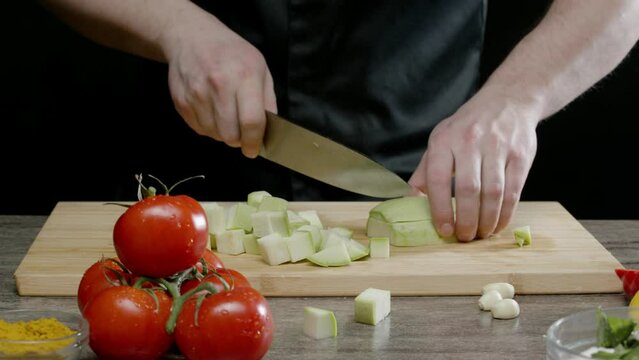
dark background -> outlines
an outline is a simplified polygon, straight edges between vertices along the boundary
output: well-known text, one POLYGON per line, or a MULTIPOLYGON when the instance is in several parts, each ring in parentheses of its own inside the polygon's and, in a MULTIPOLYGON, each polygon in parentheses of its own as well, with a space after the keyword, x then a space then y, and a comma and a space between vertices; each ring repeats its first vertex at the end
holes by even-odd
MULTIPOLYGON (((49 214, 57 201, 84 200, 134 200, 136 187, 133 174, 142 172, 154 174, 170 183, 191 175, 204 174, 208 179, 194 181, 179 188, 180 192, 189 194, 201 200, 244 200, 248 191, 256 190, 256 179, 261 176, 276 177, 272 174, 251 171, 250 161, 242 157, 239 151, 199 136, 190 130, 174 110, 168 90, 166 66, 97 45, 71 30, 32 1, 13 1, 4 3, 0 12, 0 23, 2 54, 0 62, 0 191, 0 214, 49 214)), ((639 52, 636 48, 617 70, 558 114, 538 126, 538 152, 522 196, 523 200, 557 200, 579 219, 611 218, 639 219, 639 195, 635 173, 638 111, 635 106, 638 99, 634 86, 639 82, 639 52)), ((536 24, 547 8, 548 1, 525 1, 489 0, 487 32, 482 67, 483 79, 496 67, 518 40, 536 24)))

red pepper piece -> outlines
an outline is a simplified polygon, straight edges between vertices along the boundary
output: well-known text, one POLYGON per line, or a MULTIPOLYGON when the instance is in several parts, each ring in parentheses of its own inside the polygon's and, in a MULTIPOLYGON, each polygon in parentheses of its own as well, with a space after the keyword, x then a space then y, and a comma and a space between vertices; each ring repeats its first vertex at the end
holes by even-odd
POLYGON ((622 281, 624 292, 629 299, 633 299, 631 298, 636 294, 639 289, 639 270, 633 269, 623 269, 615 269, 615 272, 621 281, 622 281))

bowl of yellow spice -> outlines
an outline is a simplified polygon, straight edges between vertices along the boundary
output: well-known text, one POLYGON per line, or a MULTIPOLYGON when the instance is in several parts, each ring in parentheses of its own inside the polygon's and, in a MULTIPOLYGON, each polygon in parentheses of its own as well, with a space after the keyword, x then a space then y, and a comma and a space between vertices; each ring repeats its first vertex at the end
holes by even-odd
POLYGON ((81 315, 69 312, 46 310, 0 310, 0 359, 55 359, 64 360, 79 359, 82 351, 87 346, 89 327, 87 322, 81 315))

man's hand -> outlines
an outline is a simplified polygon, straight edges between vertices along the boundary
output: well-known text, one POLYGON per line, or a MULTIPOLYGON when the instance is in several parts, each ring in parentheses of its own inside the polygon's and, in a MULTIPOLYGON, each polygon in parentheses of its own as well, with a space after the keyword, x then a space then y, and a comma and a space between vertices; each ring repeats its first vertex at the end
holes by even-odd
POLYGON ((476 95, 453 115, 437 126, 432 132, 427 150, 409 182, 430 197, 434 223, 441 235, 451 235, 454 231, 460 240, 469 241, 478 236, 482 238, 502 230, 508 223, 514 211, 536 151, 536 123, 559 110, 617 66, 639 38, 639 1, 633 0, 555 0, 544 18, 537 27, 522 40, 494 72, 476 95), (451 204, 451 184, 453 173, 456 205, 456 219, 451 204))
POLYGON ((483 98, 479 96, 470 101, 434 129, 429 139, 428 148, 409 182, 429 196, 434 223, 441 235, 448 236, 454 232, 460 241, 471 241, 477 237, 484 238, 503 229, 508 223, 514 211, 536 152, 536 137, 535 128, 539 119, 537 113, 530 108, 506 103, 503 99, 483 98), (456 222, 454 217, 451 196, 453 177, 456 208, 456 222))
POLYGON ((276 112, 277 110, 272 78, 262 54, 248 42, 233 32, 212 16, 208 16, 203 21, 176 24, 165 49, 169 66, 169 83, 172 96, 176 109, 191 128, 201 135, 205 135, 234 147, 241 147, 244 155, 248 157, 256 157, 260 150, 266 122, 265 109, 276 112))

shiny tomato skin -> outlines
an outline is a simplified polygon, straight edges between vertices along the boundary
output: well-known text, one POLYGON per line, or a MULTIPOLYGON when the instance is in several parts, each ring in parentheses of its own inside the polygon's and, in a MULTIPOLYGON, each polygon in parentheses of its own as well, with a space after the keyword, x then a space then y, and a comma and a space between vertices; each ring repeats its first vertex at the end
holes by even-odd
POLYGON ((199 260, 203 253, 209 240, 208 225, 205 211, 197 201, 190 197, 183 195, 176 196, 158 195, 141 200, 130 207, 118 218, 114 228, 113 239, 116 252, 123 264, 134 274, 156 277, 166 277, 191 267, 199 260))
POLYGON ((95 296, 104 290, 112 287, 122 285, 120 278, 126 281, 130 281, 130 275, 123 270, 118 263, 111 259, 101 259, 85 270, 78 287, 77 296, 78 306, 82 314, 86 306, 95 296))
MULTIPOLYGON (((217 274, 221 276, 229 285, 230 289, 244 287, 252 287, 250 283, 246 277, 238 271, 231 269, 217 269, 217 274)), ((197 279, 192 279, 183 283, 180 289, 182 295, 183 294, 196 287, 203 282, 207 282, 212 283, 218 292, 226 291, 219 277, 214 274, 210 273, 201 280, 197 279)))
POLYGON ((273 318, 267 302, 261 294, 253 288, 244 287, 213 295, 207 296, 202 303, 197 315, 198 326, 195 324, 196 298, 192 298, 186 302, 178 318, 175 333, 176 342, 181 352, 190 360, 218 359, 237 360, 248 360, 261 359, 267 352, 272 342, 274 330, 273 318))
POLYGON ((173 342, 173 337, 165 331, 165 325, 169 317, 172 304, 171 298, 162 291, 155 291, 159 304, 159 308, 151 295, 143 290, 127 286, 120 286, 106 289, 95 297, 86 307, 84 316, 89 323, 89 338, 90 346, 99 358, 116 360, 123 359, 133 359, 148 360, 157 359, 169 349, 173 342))

